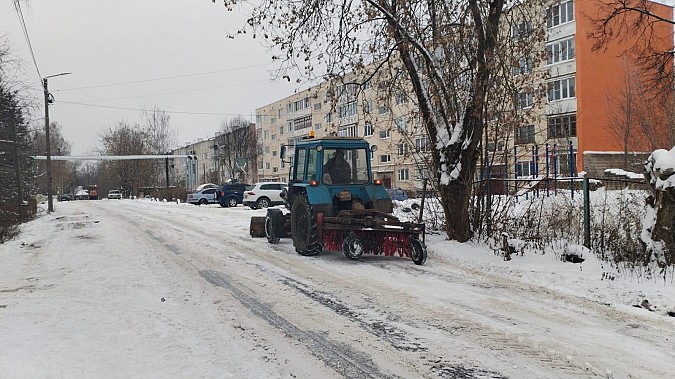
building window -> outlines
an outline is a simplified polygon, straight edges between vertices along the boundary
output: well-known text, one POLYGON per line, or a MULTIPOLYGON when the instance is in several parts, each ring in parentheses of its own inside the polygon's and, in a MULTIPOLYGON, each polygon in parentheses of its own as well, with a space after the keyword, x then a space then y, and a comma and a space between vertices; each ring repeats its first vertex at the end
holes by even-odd
POLYGON ((275 157, 277 156, 277 151, 275 150, 273 151, 272 152, 272 156, 275 157))
POLYGON ((337 110, 338 112, 338 117, 342 119, 343 118, 355 116, 357 113, 357 105, 356 101, 351 101, 353 102, 346 103, 345 105, 339 106, 337 110))
POLYGON ((531 93, 524 92, 522 93, 517 93, 516 98, 516 105, 518 109, 523 109, 528 108, 533 106, 533 97, 531 93))
POLYGON ((314 128, 316 130, 318 130, 322 128, 322 124, 320 123, 315 123, 314 128))
POLYGON ((380 155, 380 163, 387 163, 391 162, 391 155, 387 154, 385 155, 380 155))
POLYGON ((574 0, 570 0, 568 1, 562 1, 552 6, 547 9, 546 14, 547 27, 550 28, 569 22, 574 20, 574 0))
POLYGON ((430 151, 430 147, 428 143, 428 137, 419 137, 415 138, 415 146, 417 151, 419 152, 423 152, 430 151))
POLYGON ((398 144, 397 147, 398 152, 398 156, 407 156, 408 154, 408 145, 404 143, 402 144, 398 144))
POLYGON ((321 109, 321 103, 318 102, 314 104, 314 111, 320 111, 321 109))
POLYGON ((327 113, 325 117, 325 121, 327 124, 332 122, 332 113, 330 112, 328 113, 327 113))
POLYGON ((532 25, 530 21, 524 21, 512 26, 511 31, 511 36, 513 40, 523 39, 529 37, 532 32, 532 25))
POLYGON ((515 143, 518 144, 534 143, 535 141, 534 129, 534 125, 527 125, 520 127, 516 128, 515 133, 515 143))
POLYGON ((269 154, 270 153, 270 149, 269 146, 265 146, 264 150, 266 154, 269 154))
POLYGON ((407 93, 405 91, 401 90, 402 91, 397 91, 395 95, 395 101, 396 105, 406 104, 408 101, 407 93))
POLYGON ((389 129, 385 129, 387 130, 383 130, 379 131, 379 138, 381 139, 385 139, 390 137, 390 133, 389 129))
POLYGON ((533 164, 529 161, 520 161, 522 162, 517 162, 515 167, 515 171, 518 176, 530 176, 531 174, 531 164, 533 164))
POLYGON ((287 147, 287 149, 293 149, 297 143, 299 141, 303 138, 300 137, 297 137, 293 138, 289 138, 286 145, 287 147))
POLYGON ((337 86, 335 91, 337 94, 339 101, 347 101, 352 98, 354 98, 358 90, 359 86, 360 85, 353 83, 337 86))
POLYGON ((405 168, 407 169, 402 169, 398 170, 398 180, 401 181, 408 181, 409 179, 409 169, 405 168))
POLYGON ((341 137, 354 137, 358 136, 358 132, 357 125, 355 124, 350 124, 352 125, 342 126, 338 128, 337 135, 341 137))
POLYGON ((531 73, 533 69, 533 61, 531 57, 521 57, 518 61, 518 65, 514 65, 513 68, 513 75, 516 76, 521 75, 525 75, 531 73))
POLYGON ((389 107, 385 105, 378 107, 378 114, 384 114, 389 112, 389 107))
POLYGON ((276 117, 272 117, 271 120, 271 124, 276 124, 276 117))
POLYGON ((572 60, 575 58, 575 46, 574 37, 560 41, 557 41, 553 43, 546 46, 547 65, 572 60))
POLYGON ((284 134, 284 128, 285 127, 281 126, 279 128, 279 134, 282 135, 284 134))
POLYGON ((555 101, 575 97, 575 77, 571 77, 569 78, 561 79, 552 81, 547 83, 548 97, 548 101, 555 101))
POLYGON ((547 136, 549 139, 560 138, 576 137, 576 114, 570 114, 566 115, 549 116, 547 119, 547 136))
POLYGON ((374 129, 371 122, 367 121, 364 125, 364 136, 372 136, 374 133, 374 129))
POLYGON ((287 113, 297 112, 305 109, 309 108, 310 104, 309 98, 308 97, 288 104, 287 107, 287 113))
POLYGON ((313 127, 311 122, 312 120, 310 115, 298 118, 291 121, 293 130, 300 130, 313 127))
POLYGON ((264 139, 268 139, 269 137, 269 130, 265 130, 264 133, 264 139))
POLYGON ((278 139, 277 138, 277 134, 272 134, 272 135, 271 139, 274 140, 278 139))
POLYGON ((271 162, 266 162, 265 164, 267 170, 268 168, 268 171, 271 167, 271 162))
POLYGON ((408 118, 406 117, 401 117, 397 119, 396 118, 395 122, 397 129, 402 132, 407 132, 408 128, 407 123, 408 125, 408 118))
POLYGON ((372 110, 372 101, 368 100, 367 100, 363 102, 363 110, 364 114, 370 114, 372 110))

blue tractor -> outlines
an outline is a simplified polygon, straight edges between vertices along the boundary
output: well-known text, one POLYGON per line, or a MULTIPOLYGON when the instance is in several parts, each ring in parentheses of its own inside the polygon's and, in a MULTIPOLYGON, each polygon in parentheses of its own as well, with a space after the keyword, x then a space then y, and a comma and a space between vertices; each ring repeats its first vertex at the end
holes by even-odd
MULTIPOLYGON (((254 224, 264 222, 264 235, 270 243, 277 244, 281 238, 291 236, 296 252, 305 256, 315 256, 323 250, 340 251, 349 259, 357 259, 363 254, 410 257, 418 266, 425 262, 427 254, 423 241, 424 223, 402 222, 392 215, 392 202, 381 180, 374 179, 371 168, 371 156, 377 148, 361 138, 349 137, 328 137, 324 138, 307 138, 296 143, 289 175, 288 187, 282 193, 288 213, 284 213, 281 209, 268 209, 265 219, 251 220, 251 235, 254 235, 254 224)), ((286 159, 286 148, 282 145, 281 158, 286 159)))

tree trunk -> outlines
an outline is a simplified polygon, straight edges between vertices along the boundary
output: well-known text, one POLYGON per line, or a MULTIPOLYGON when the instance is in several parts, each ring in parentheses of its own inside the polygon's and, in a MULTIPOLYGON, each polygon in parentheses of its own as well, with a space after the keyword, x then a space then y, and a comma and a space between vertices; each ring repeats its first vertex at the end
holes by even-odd
POLYGON ((440 185, 440 194, 441 200, 446 206, 443 207, 445 215, 446 225, 446 231, 448 239, 463 242, 468 241, 473 235, 470 225, 469 212, 469 204, 471 193, 470 187, 465 184, 465 182, 458 180, 453 180, 447 185, 440 185))

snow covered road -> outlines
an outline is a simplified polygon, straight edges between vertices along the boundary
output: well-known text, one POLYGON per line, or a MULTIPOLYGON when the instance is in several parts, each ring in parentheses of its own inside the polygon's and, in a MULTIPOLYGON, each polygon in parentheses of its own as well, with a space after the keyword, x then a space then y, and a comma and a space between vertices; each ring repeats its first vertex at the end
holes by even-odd
MULTIPOLYGON (((0 247, 0 377, 149 377, 318 378, 342 377, 375 378, 571 378, 594 377, 629 378, 671 378, 674 360, 675 319, 615 302, 632 291, 631 283, 609 284, 583 279, 587 286, 573 291, 558 283, 579 283, 579 276, 566 276, 565 272, 511 271, 484 249, 431 238, 428 264, 416 267, 409 259, 367 256, 354 263, 337 253, 323 253, 315 258, 296 255, 290 238, 276 245, 248 236, 249 217, 265 213, 242 207, 195 206, 143 200, 58 202, 56 212, 25 225, 20 237, 0 247), (496 263, 470 263, 461 255, 480 255, 496 263)), ((674 292, 640 288, 670 305, 674 292)))

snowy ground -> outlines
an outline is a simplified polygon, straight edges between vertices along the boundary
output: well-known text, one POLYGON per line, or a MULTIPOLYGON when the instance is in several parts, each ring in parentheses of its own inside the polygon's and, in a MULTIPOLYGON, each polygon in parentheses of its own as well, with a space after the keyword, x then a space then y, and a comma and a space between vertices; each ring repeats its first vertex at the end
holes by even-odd
POLYGON ((674 365, 675 319, 666 315, 675 310, 675 284, 616 277, 591 255, 582 264, 562 263, 550 254, 528 254, 505 261, 485 247, 445 241, 441 235, 428 235, 429 259, 421 268, 405 258, 365 256, 355 263, 334 252, 312 257, 297 256, 289 239, 274 246, 248 235, 249 217, 265 213, 241 207, 197 206, 142 200, 104 200, 56 203, 56 212, 22 226, 22 235, 0 247, 0 377, 148 377, 317 378, 343 377, 514 378, 670 378, 674 365), (652 311, 636 306, 647 300, 652 311))

